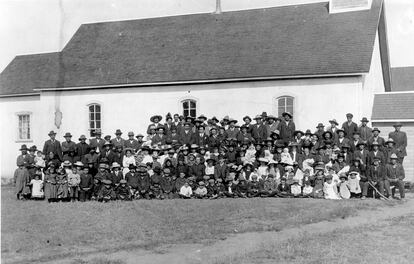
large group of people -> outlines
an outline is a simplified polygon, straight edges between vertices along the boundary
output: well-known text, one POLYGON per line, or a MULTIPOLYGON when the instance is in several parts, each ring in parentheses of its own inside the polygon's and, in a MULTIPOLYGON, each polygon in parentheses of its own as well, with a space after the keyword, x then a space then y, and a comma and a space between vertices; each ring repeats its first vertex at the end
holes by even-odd
POLYGON ((402 123, 394 124, 395 131, 390 133, 386 139, 382 138, 380 129, 369 127, 367 118, 362 118, 359 125, 354 122, 352 113, 346 115, 347 120, 340 126, 336 119, 329 120, 329 127, 325 128, 324 123, 319 123, 313 132, 309 129, 304 132, 296 128, 292 114, 286 111, 281 117, 275 117, 264 112, 252 118, 246 115, 240 125, 238 121, 227 116, 220 120, 215 117, 208 118, 203 115, 196 117, 166 114, 164 124, 160 115, 153 115, 145 135, 128 132, 126 139, 118 128, 113 139, 109 134, 103 137, 99 129, 94 130, 91 140, 81 135, 78 143, 73 142, 71 133, 66 133, 62 143, 56 139, 56 134, 53 130, 48 134, 50 138, 45 142, 42 150, 24 145, 20 148, 21 154, 17 158, 17 168, 14 175, 17 199, 45 199, 50 202, 65 201, 84 201, 93 200, 107 202, 114 200, 193 198, 202 199, 266 197, 295 197, 340 199, 376 197, 380 198, 397 197, 394 190, 398 189, 400 198, 404 198, 404 173, 403 162, 406 155, 407 135, 401 131, 402 123))

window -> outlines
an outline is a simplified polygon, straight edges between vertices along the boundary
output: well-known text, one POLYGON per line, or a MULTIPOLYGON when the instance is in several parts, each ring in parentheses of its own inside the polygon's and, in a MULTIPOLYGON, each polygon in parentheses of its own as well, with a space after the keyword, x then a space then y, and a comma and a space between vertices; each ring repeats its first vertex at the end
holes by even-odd
POLYGON ((89 105, 89 125, 90 135, 92 136, 96 135, 94 134, 96 130, 97 129, 101 129, 101 106, 98 104, 93 104, 89 105))
POLYGON ((275 100, 277 101, 278 116, 280 116, 285 112, 290 112, 294 117, 294 98, 290 96, 281 96, 283 97, 279 97, 275 100))
POLYGON ((18 114, 18 140, 31 140, 30 121, 30 114, 18 114))
POLYGON ((194 118, 196 118, 196 107, 197 103, 195 100, 189 99, 187 99, 182 101, 183 111, 183 116, 185 117, 190 116, 194 118))

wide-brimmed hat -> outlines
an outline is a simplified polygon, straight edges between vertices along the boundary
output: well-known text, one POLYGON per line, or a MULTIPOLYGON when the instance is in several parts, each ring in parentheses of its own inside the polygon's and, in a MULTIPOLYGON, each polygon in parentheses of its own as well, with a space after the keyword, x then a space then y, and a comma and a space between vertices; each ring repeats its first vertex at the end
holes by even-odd
POLYGON ((289 112, 283 112, 282 115, 282 117, 285 117, 287 115, 291 118, 294 116, 289 112))
POLYGON ((313 134, 310 129, 307 129, 304 134, 307 135, 312 135, 313 134))
POLYGON ((33 152, 37 151, 37 147, 38 146, 34 145, 30 147, 29 150, 29 151, 33 152))
POLYGON ((390 138, 384 143, 386 144, 391 143, 396 144, 396 142, 391 138, 390 138))
POLYGON ((372 133, 373 132, 377 131, 378 133, 382 132, 376 127, 372 129, 372 133))
POLYGON ((275 121, 279 119, 279 118, 272 115, 268 115, 266 118, 266 120, 270 120, 271 119, 275 120, 275 121))
POLYGON ((196 144, 191 144, 190 148, 193 149, 197 149, 200 147, 196 144))
POLYGON ((325 131, 322 135, 323 138, 325 138, 325 135, 328 134, 330 135, 330 138, 333 138, 333 133, 330 131, 325 131))
POLYGON ((371 146, 380 146, 380 144, 376 141, 375 141, 371 143, 371 146))
POLYGON ((356 147, 360 147, 358 146, 362 145, 366 146, 367 145, 366 142, 362 141, 358 142, 356 145, 356 147))
POLYGON ((70 132, 66 132, 64 136, 63 135, 64 138, 71 137, 72 137, 72 134, 70 132))
POLYGON ((256 115, 254 119, 255 120, 262 119, 262 116, 260 115, 256 115))
POLYGON ((297 131, 294 131, 293 135, 295 136, 300 133, 300 134, 304 135, 303 131, 299 130, 295 130, 297 131))
POLYGON ((105 163, 100 163, 99 166, 99 168, 109 169, 109 165, 105 163))
POLYGON ((316 128, 325 127, 323 124, 324 123, 318 123, 318 126, 317 124, 316 128))
POLYGON ((73 165, 72 164, 70 161, 66 160, 62 163, 63 168, 64 167, 68 167, 73 165))
POLYGON ((76 161, 73 165, 73 166, 78 167, 84 167, 84 164, 80 161, 76 161))
POLYGON ((78 140, 81 141, 82 140, 86 140, 87 139, 85 135, 81 135, 78 140))
POLYGON ((104 138, 105 140, 109 141, 111 139, 111 135, 105 135, 104 138))
POLYGON ((112 146, 112 143, 110 141, 106 141, 103 145, 104 147, 107 146, 112 146))
POLYGON ((238 120, 231 118, 230 117, 228 121, 229 125, 231 123, 237 123, 238 121, 238 120))
POLYGON ((122 184, 126 184, 128 182, 126 180, 122 179, 121 179, 119 183, 122 184))
POLYGON ((333 124, 331 123, 333 123, 337 125, 339 125, 339 123, 335 120, 337 119, 331 119, 333 120, 329 120, 329 123, 333 124))
POLYGON ((218 124, 219 120, 217 119, 218 118, 214 116, 210 119, 217 122, 218 124))
POLYGON ((162 120, 162 116, 160 115, 155 115, 151 117, 150 120, 152 122, 154 122, 154 119, 157 118, 159 122, 160 121, 162 120))
POLYGON ((112 183, 112 181, 107 179, 105 179, 101 182, 106 185, 111 185, 112 183))
POLYGON ((129 164, 128 169, 136 169, 137 167, 137 166, 133 164, 129 164))
POLYGON ((346 117, 350 117, 353 118, 353 114, 352 113, 348 113, 347 112, 346 117))
POLYGON ((403 126, 401 122, 397 122, 392 126, 395 127, 402 127, 403 126))
POLYGON ((53 130, 48 133, 49 137, 51 135, 56 135, 56 131, 55 133, 53 130))
POLYGON ((143 139, 144 135, 140 133, 135 136, 137 138, 142 137, 143 139))
POLYGON ((122 133, 120 129, 116 129, 115 134, 116 135, 121 135, 122 133))
POLYGON ((244 122, 247 118, 251 123, 252 119, 249 117, 251 116, 245 116, 244 118, 243 116, 243 120, 244 122))
POLYGON ((351 148, 349 144, 345 144, 341 146, 342 150, 344 148, 350 149, 351 148))
POLYGON ((134 150, 132 148, 128 147, 124 149, 125 154, 127 151, 131 151, 129 152, 134 153, 134 150))
POLYGON ((369 120, 365 117, 364 117, 359 121, 362 122, 367 122, 368 124, 369 120))
POLYGON ((286 143, 284 141, 280 140, 278 140, 277 142, 276 140, 275 147, 278 148, 282 148, 286 147, 286 143))
POLYGON ((343 132, 345 136, 346 134, 345 130, 341 129, 337 129, 336 132, 338 134, 340 133, 338 132, 343 132))
POLYGON ((343 178, 347 180, 348 178, 346 174, 345 173, 341 173, 339 176, 339 179, 342 179, 343 178))
POLYGON ((19 150, 21 151, 25 150, 27 151, 30 149, 28 149, 26 144, 23 144, 19 150))
POLYGON ((111 169, 118 168, 120 168, 121 167, 119 163, 115 162, 113 162, 111 166, 111 169))
POLYGON ((198 118, 199 119, 203 119, 205 122, 207 119, 207 117, 205 115, 201 114, 198 118))

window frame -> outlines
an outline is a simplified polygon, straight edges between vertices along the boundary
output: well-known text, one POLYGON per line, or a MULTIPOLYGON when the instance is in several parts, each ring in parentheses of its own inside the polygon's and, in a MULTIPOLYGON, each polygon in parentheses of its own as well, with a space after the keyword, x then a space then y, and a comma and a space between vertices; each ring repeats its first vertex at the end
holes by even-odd
POLYGON ((185 113, 184 105, 183 105, 187 100, 189 103, 189 107, 187 111, 189 112, 189 116, 190 116, 191 110, 195 110, 195 114, 194 118, 197 118, 197 114, 199 113, 199 101, 197 98, 191 97, 184 97, 186 98, 181 98, 179 101, 179 103, 182 115, 186 117, 184 113, 185 113), (193 102, 195 103, 195 107, 193 109, 190 105, 191 102, 193 102))
POLYGON ((87 105, 87 114, 88 116, 87 121, 87 125, 89 133, 90 136, 93 137, 92 132, 96 130, 97 129, 101 129, 102 131, 102 104, 98 102, 92 102, 88 104, 87 105), (96 117, 97 113, 101 114, 100 115, 100 119, 98 120, 96 117), (94 106, 94 112, 91 112, 90 109, 91 106, 94 106), (96 106, 99 106, 100 110, 98 113, 96 110, 96 106), (97 121, 101 122, 99 127, 97 127, 97 121), (93 123, 94 121, 94 126, 93 128, 90 126, 92 121, 93 123), (94 116, 94 120, 91 119, 91 114, 95 115, 94 116))
POLYGON ((32 119, 33 113, 29 111, 22 111, 20 112, 15 113, 16 117, 16 138, 15 142, 20 143, 26 143, 33 142, 33 125, 32 127, 33 121, 33 117, 32 119), (28 116, 29 126, 28 124, 29 136, 27 139, 24 139, 20 138, 20 117, 22 116, 28 116))
POLYGON ((275 108, 276 115, 280 117, 283 112, 290 112, 295 118, 296 100, 297 100, 295 96, 287 94, 285 94, 280 96, 274 97, 275 102, 275 108), (280 99, 285 99, 284 109, 280 114, 279 111, 280 106, 279 104, 279 100, 282 100, 280 99), (292 103, 291 106, 288 105, 287 100, 288 99, 292 99, 292 103), (289 111, 289 107, 291 107, 292 111, 289 111))

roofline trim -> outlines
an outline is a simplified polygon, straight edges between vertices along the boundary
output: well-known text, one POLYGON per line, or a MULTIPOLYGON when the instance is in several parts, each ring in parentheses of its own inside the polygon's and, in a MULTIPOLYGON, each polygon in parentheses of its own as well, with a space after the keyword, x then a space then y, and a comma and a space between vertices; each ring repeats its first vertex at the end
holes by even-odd
POLYGON ((368 73, 364 72, 362 73, 344 73, 332 74, 310 75, 277 76, 269 77, 255 77, 241 78, 219 79, 204 80, 182 81, 164 82, 142 83, 131 83, 108 85, 84 86, 73 87, 51 88, 35 88, 32 90, 36 91, 75 90, 98 89, 112 88, 125 87, 133 87, 160 86, 183 85, 199 84, 222 83, 233 82, 256 81, 281 80, 297 79, 314 78, 344 77, 349 77, 360 76, 368 73))
POLYGON ((391 94, 389 95, 394 94, 410 94, 414 93, 414 90, 410 91, 398 91, 386 92, 382 92, 376 93, 373 95, 378 95, 391 94))
POLYGON ((372 117, 371 122, 371 123, 374 122, 385 122, 383 123, 390 122, 414 122, 414 119, 373 119, 372 117))
POLYGON ((41 94, 39 93, 21 93, 19 94, 7 94, 1 95, 0 93, 0 98, 13 97, 17 97, 32 96, 37 96, 41 94))

